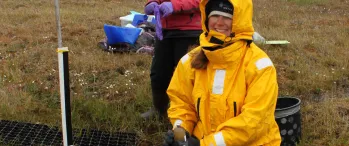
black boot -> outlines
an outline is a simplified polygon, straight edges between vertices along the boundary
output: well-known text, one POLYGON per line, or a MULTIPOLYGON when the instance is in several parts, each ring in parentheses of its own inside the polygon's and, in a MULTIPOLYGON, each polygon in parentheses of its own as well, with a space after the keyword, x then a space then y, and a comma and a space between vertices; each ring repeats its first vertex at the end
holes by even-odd
POLYGON ((169 103, 169 98, 166 92, 166 89, 160 90, 156 89, 152 89, 152 93, 153 101, 152 99, 153 104, 153 108, 146 112, 141 114, 141 117, 145 119, 154 118, 156 114, 157 115, 158 115, 160 119, 167 119, 167 111, 169 103))
POLYGON ((159 114, 159 118, 164 119, 162 118, 167 118, 167 110, 169 106, 169 98, 166 92, 166 89, 160 90, 153 89, 152 91, 153 99, 153 104, 154 108, 157 112, 159 114))
POLYGON ((144 119, 149 119, 153 118, 156 114, 156 110, 155 112, 154 108, 152 108, 146 112, 142 113, 140 116, 144 119))

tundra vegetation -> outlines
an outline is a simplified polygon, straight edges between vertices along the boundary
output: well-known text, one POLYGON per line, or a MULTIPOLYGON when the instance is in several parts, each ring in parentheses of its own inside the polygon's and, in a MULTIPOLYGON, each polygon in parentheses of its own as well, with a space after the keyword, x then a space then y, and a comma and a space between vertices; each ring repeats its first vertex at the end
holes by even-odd
MULTIPOLYGON (((285 45, 259 45, 263 50, 269 54, 278 72, 279 96, 293 96, 301 99, 302 128, 302 140, 300 144, 306 146, 312 145, 316 146, 321 145, 336 146, 349 145, 349 40, 349 0, 254 0, 254 24, 255 30, 268 40, 287 40, 292 43, 285 45)), ((131 9, 142 13, 145 0, 60 0, 63 46, 70 48, 69 57, 72 117, 73 128, 97 129, 112 132, 135 132, 139 137, 139 145, 157 145, 162 142, 164 133, 171 126, 168 122, 157 119, 144 120, 138 115, 151 107, 151 94, 149 77, 151 60, 151 55, 128 53, 108 53, 97 47, 97 43, 104 38, 103 24, 120 25, 119 17, 127 15, 131 9)), ((0 9, 0 119, 43 124, 59 127, 61 122, 57 49, 57 35, 55 17, 54 0, 1 0, 0 9)))

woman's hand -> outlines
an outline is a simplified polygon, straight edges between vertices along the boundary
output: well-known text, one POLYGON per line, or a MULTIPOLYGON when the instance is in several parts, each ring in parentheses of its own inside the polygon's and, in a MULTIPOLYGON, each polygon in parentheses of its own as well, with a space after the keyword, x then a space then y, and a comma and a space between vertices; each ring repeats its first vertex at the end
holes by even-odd
POLYGON ((159 5, 158 4, 157 2, 152 2, 148 4, 147 4, 144 9, 145 14, 150 15, 154 14, 154 8, 159 5))
POLYGON ((173 11, 173 6, 171 2, 164 2, 160 4, 160 8, 159 9, 161 13, 162 17, 166 17, 172 14, 174 10, 173 11))
MULTIPOLYGON (((185 137, 187 137, 183 140, 175 140, 175 134, 173 130, 169 130, 165 135, 165 141, 164 146, 200 146, 200 141, 196 138, 192 136, 190 136, 190 134, 186 131, 183 129, 185 132, 185 137)), ((181 128, 180 126, 179 128, 181 128)))

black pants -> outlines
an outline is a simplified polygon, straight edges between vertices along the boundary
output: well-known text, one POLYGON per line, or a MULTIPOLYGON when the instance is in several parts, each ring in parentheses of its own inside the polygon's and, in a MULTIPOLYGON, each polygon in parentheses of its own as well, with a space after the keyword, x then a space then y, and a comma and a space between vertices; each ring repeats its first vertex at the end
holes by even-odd
POLYGON ((193 45, 198 44, 198 37, 183 37, 179 38, 165 38, 161 41, 157 40, 155 44, 155 53, 152 61, 150 79, 151 77, 151 84, 153 101, 153 105, 155 109, 159 112, 161 116, 166 116, 169 102, 169 98, 166 92, 174 71, 179 61, 187 52, 189 47, 193 45))

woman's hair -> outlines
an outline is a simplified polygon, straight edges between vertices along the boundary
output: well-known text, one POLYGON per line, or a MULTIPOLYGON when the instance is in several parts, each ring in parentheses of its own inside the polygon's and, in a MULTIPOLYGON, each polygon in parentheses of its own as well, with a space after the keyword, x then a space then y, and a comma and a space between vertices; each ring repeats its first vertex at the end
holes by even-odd
POLYGON ((200 50, 192 53, 193 59, 191 62, 191 64, 192 68, 199 69, 206 69, 208 62, 209 61, 204 52, 201 48, 200 50))
POLYGON ((198 45, 193 45, 189 47, 188 46, 188 51, 190 56, 194 58, 193 59, 191 62, 191 67, 197 69, 206 69, 208 62, 208 60, 202 49, 195 51, 191 51, 194 49, 200 46, 198 45))

